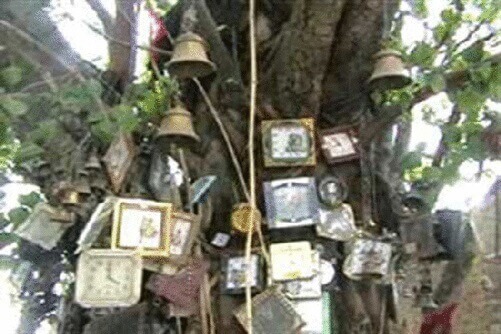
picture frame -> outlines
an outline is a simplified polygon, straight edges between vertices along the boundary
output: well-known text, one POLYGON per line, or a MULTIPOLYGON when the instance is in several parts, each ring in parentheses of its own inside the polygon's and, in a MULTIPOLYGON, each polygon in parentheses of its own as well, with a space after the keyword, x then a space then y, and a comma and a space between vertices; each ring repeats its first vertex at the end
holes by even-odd
MULTIPOLYGON (((221 262, 221 277, 220 289, 222 294, 228 294, 232 295, 245 293, 246 258, 244 254, 238 253, 233 254, 227 254, 222 257, 221 262)), ((265 282, 263 265, 264 263, 262 256, 252 252, 251 257, 252 272, 251 289, 251 293, 257 293, 263 291, 265 282)))
POLYGON ((314 250, 312 252, 312 259, 313 271, 314 275, 308 279, 301 279, 284 282, 282 285, 283 287, 283 293, 290 299, 296 300, 297 299, 316 299, 321 297, 322 291, 321 277, 320 266, 320 255, 318 251, 314 250))
POLYGON ((265 167, 280 167, 303 166, 312 166, 316 165, 315 135, 315 122, 313 118, 305 118, 301 119, 288 119, 270 120, 262 121, 261 126, 263 153, 265 167))
POLYGON ((141 256, 148 257, 170 257, 170 238, 172 214, 172 203, 161 203, 139 199, 119 199, 115 205, 113 216, 112 237, 112 249, 133 249, 138 251, 141 256))
POLYGON ((318 132, 320 146, 324 157, 329 164, 340 163, 358 159, 360 154, 358 143, 358 133, 354 126, 341 126, 328 129, 320 130, 318 132))
POLYGON ((188 213, 174 211, 172 214, 170 227, 169 262, 177 264, 183 264, 187 262, 189 258, 193 244, 200 229, 200 222, 195 215, 188 213))
POLYGON ((317 223, 319 203, 315 179, 312 177, 301 177, 297 178, 282 179, 266 182, 265 181, 263 187, 265 198, 266 214, 268 227, 271 229, 288 228, 303 226, 313 225, 317 223))

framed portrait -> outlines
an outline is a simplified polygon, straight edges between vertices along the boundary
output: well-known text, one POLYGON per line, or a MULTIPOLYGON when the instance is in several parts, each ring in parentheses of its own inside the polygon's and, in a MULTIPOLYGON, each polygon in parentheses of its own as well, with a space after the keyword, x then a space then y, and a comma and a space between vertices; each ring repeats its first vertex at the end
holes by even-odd
POLYGON ((160 203, 138 199, 119 199, 114 207, 112 235, 112 249, 137 249, 142 256, 151 257, 169 257, 170 253, 170 243, 172 212, 172 203, 160 203))
POLYGON ((185 263, 189 257, 193 243, 200 228, 199 220, 192 214, 181 212, 173 212, 172 215, 170 227, 170 243, 169 247, 170 251, 169 262, 180 264, 185 263))
POLYGON ((301 226, 313 225, 317 223, 317 215, 319 204, 315 179, 311 177, 301 177, 297 178, 282 179, 264 183, 264 191, 268 228, 272 229, 277 228, 289 228, 301 226))
POLYGON ((314 127, 314 119, 310 118, 302 119, 284 119, 263 121, 261 126, 264 157, 264 163, 265 167, 279 167, 302 166, 314 166, 316 163, 316 157, 314 127))
POLYGON ((338 163, 353 160, 359 158, 358 137, 354 127, 348 126, 343 126, 319 131, 319 139, 321 148, 324 156, 328 163, 338 163))
MULTIPOLYGON (((246 272, 247 265, 245 255, 241 254, 236 254, 232 255, 227 255, 222 258, 221 267, 222 276, 221 285, 221 291, 225 294, 241 294, 245 292, 246 272)), ((264 283, 263 258, 258 254, 251 254, 251 290, 253 293, 263 291, 264 283)))

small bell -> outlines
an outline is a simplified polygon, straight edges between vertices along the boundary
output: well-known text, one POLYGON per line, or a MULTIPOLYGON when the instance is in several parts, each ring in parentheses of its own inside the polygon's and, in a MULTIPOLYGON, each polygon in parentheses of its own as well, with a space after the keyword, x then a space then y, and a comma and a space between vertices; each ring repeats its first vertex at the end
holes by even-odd
POLYGON ((381 91, 395 89, 399 89, 404 87, 411 83, 411 79, 408 72, 405 68, 400 53, 394 50, 388 49, 379 52, 374 55, 374 58, 376 62, 374 70, 368 82, 371 91, 376 90, 381 91))
POLYGON ((84 195, 89 195, 92 193, 89 185, 89 181, 88 179, 89 175, 87 171, 85 170, 79 170, 78 180, 75 184, 75 189, 79 194, 84 195))
POLYGON ((155 140, 171 137, 176 137, 187 138, 191 140, 200 141, 200 137, 195 133, 192 120, 192 116, 190 112, 180 105, 178 105, 174 108, 169 110, 163 118, 162 120, 157 134, 155 140))
MULTIPOLYGON (((234 206, 233 211, 231 217, 231 225, 234 230, 240 233, 248 233, 250 226, 250 216, 252 208, 249 203, 241 203, 234 206)), ((256 208, 254 215, 254 224, 253 228, 254 232, 258 229, 258 224, 261 224, 261 214, 256 208)))
POLYGON ((94 151, 93 151, 86 162, 84 166, 85 169, 90 172, 93 171, 97 171, 101 170, 101 164, 96 152, 94 151))
POLYGON ((200 36, 191 32, 188 32, 181 35, 176 41, 172 59, 167 64, 167 68, 170 74, 181 79, 199 77, 204 77, 216 70, 215 64, 208 59, 207 53, 208 45, 200 36))
POLYGON ((67 188, 62 192, 60 200, 61 204, 66 205, 75 205, 80 204, 80 193, 74 188, 67 188))

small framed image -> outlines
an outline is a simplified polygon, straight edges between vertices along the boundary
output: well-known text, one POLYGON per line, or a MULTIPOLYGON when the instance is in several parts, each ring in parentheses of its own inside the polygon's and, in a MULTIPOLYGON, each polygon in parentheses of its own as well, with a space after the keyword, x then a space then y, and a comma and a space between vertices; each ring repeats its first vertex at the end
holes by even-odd
POLYGON ((306 118, 304 119, 284 119, 263 121, 261 125, 264 162, 265 167, 279 167, 302 166, 314 166, 316 162, 314 118, 306 118))
POLYGON ((343 126, 319 131, 319 135, 320 145, 324 156, 328 163, 338 163, 353 160, 359 158, 358 139, 357 134, 354 127, 350 126, 343 126))
POLYGON ((268 226, 270 229, 289 228, 301 226, 314 225, 317 221, 317 214, 319 206, 319 202, 317 194, 315 179, 311 177, 302 177, 296 178, 282 179, 264 183, 264 192, 268 226))
POLYGON ((320 298, 322 293, 322 289, 320 267, 320 255, 318 251, 312 251, 312 261, 314 276, 309 279, 299 279, 286 282, 283 285, 283 293, 290 299, 309 299, 320 298))
POLYGON ((119 199, 115 206, 113 216, 112 239, 112 249, 133 249, 138 251, 140 255, 147 257, 169 257, 170 253, 170 242, 172 211, 172 203, 160 203, 138 199, 119 199))
POLYGON ((188 259, 195 239, 199 231, 200 227, 199 220, 197 220, 195 216, 191 214, 182 212, 173 212, 170 227, 171 227, 170 240, 170 247, 169 245, 170 252, 169 261, 179 264, 184 264, 188 259))
MULTIPOLYGON (((221 292, 224 294, 242 294, 245 292, 246 274, 246 269, 247 267, 245 254, 236 254, 234 255, 227 255, 222 258, 221 267, 222 276, 221 285, 221 292)), ((254 293, 262 291, 264 287, 264 281, 263 259, 259 254, 251 254, 251 291, 254 293)))

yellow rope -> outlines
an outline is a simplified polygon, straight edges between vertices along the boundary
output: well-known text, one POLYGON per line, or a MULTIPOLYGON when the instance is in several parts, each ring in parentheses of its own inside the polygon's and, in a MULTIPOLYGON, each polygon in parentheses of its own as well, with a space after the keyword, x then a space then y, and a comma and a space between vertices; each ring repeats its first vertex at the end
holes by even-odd
POLYGON ((255 0, 249 0, 249 22, 250 26, 249 33, 251 57, 251 72, 250 93, 249 138, 248 153, 249 151, 249 179, 251 212, 249 216, 250 221, 247 235, 245 255, 246 255, 246 284, 245 289, 246 303, 247 323, 248 333, 253 334, 252 321, 251 279, 252 272, 251 261, 251 253, 252 237, 254 230, 254 219, 256 208, 255 170, 254 143, 255 120, 256 108, 257 73, 256 49, 255 32, 255 0))

